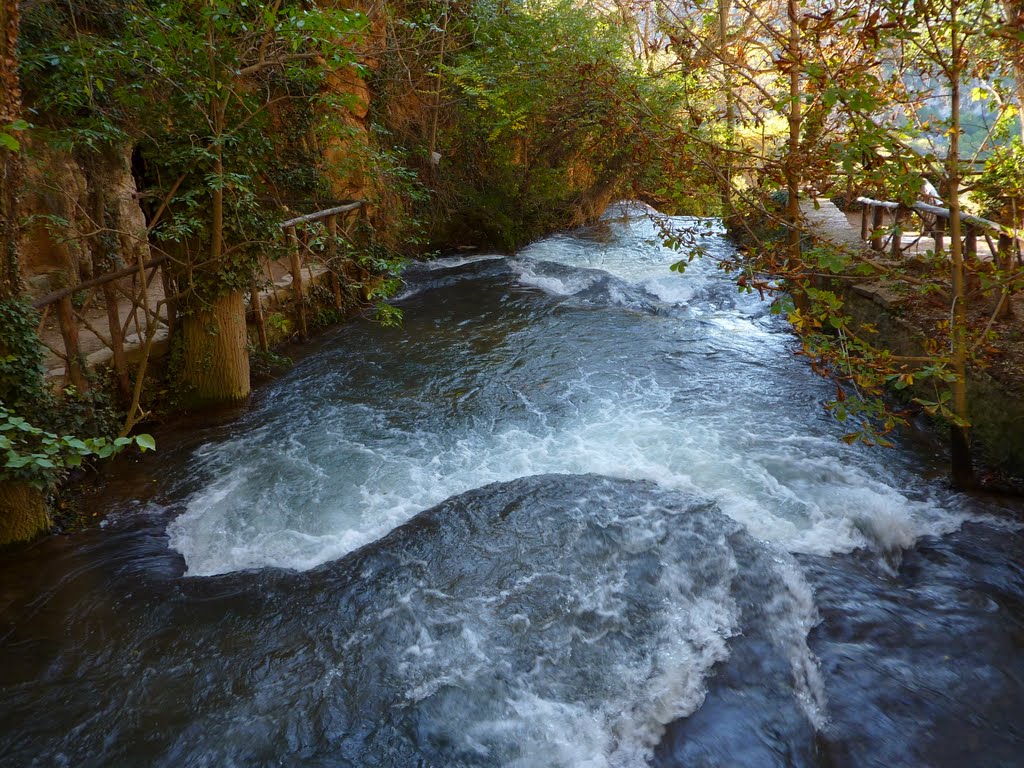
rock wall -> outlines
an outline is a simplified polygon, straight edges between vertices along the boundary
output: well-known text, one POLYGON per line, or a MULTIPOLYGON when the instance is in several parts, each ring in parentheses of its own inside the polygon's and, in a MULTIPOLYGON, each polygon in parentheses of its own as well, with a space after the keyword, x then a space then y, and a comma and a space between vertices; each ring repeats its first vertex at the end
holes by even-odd
MULTIPOLYGON (((1024 395, 1019 382, 1001 381, 982 370, 972 369, 968 375, 969 412, 972 425, 972 436, 985 462, 1019 478, 1024 478, 1024 395)), ((911 322, 903 318, 900 306, 887 301, 884 295, 872 290, 859 290, 860 286, 852 285, 841 286, 833 285, 831 289, 844 295, 846 309, 857 323, 871 325, 877 329, 879 338, 894 354, 908 356, 921 356, 926 354, 923 335, 911 322)), ((934 393, 930 389, 919 392, 922 397, 934 400, 934 393)))
POLYGON ((140 256, 148 260, 150 251, 146 235, 146 220, 138 199, 138 191, 131 167, 132 147, 125 146, 90 155, 86 160, 80 160, 66 150, 54 148, 41 140, 31 140, 26 147, 27 169, 21 207, 28 224, 22 229, 20 247, 21 269, 31 295, 36 297, 135 262, 140 256))

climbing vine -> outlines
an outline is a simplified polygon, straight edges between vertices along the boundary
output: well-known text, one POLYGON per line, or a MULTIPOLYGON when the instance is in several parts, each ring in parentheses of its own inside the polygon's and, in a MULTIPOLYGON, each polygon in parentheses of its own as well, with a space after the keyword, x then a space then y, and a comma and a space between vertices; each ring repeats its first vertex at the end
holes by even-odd
POLYGON ((107 459, 133 445, 144 451, 155 450, 155 440, 149 434, 139 434, 129 437, 108 438, 104 437, 80 438, 68 435, 59 435, 36 426, 0 404, 0 463, 0 479, 26 482, 45 491, 64 476, 67 470, 82 466, 83 462, 91 458, 107 459))
POLYGON ((36 408, 48 400, 49 394, 43 384, 42 350, 37 337, 38 314, 22 297, 0 299, 0 403, 6 403, 11 407, 23 409, 36 408))

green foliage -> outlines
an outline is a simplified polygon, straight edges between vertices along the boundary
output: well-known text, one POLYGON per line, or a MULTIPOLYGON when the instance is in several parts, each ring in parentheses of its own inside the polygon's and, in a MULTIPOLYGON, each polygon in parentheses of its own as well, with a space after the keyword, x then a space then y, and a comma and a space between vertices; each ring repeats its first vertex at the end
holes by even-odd
POLYGON ((1018 137, 1008 146, 1000 147, 993 151, 986 161, 983 171, 976 182, 972 195, 973 200, 979 207, 984 216, 997 216, 1017 227, 1024 218, 1024 160, 1024 145, 1018 137))
POLYGON ((27 130, 29 125, 26 121, 18 119, 6 126, 0 127, 0 148, 13 152, 18 152, 20 148, 20 143, 15 136, 16 133, 27 130))
POLYGON ((384 301, 378 301, 375 305, 374 319, 381 325, 385 327, 400 327, 403 320, 403 315, 402 310, 384 301))
POLYGON ((0 479, 28 482, 42 489, 47 489, 69 469, 82 466, 84 460, 93 458, 106 459, 122 451, 130 445, 135 445, 142 451, 155 450, 156 444, 152 436, 146 434, 110 439, 102 437, 83 439, 67 435, 62 436, 35 426, 0 403, 0 473, 0 479))
POLYGON ((250 359, 251 375, 258 379, 274 375, 289 368, 293 365, 293 360, 289 357, 270 350, 265 352, 259 349, 250 349, 250 359))
POLYGON ((225 292, 247 287, 256 259, 280 243, 281 190, 319 197, 318 160, 308 154, 313 123, 312 108, 322 94, 324 78, 334 69, 353 65, 351 46, 338 41, 353 41, 366 24, 362 15, 345 9, 312 7, 298 2, 262 4, 239 0, 199 4, 182 0, 89 0, 73 5, 42 3, 26 8, 23 21, 23 76, 29 101, 51 133, 50 141, 84 152, 123 142, 135 143, 146 187, 140 191, 152 214, 165 201, 162 219, 150 236, 175 256, 184 303, 207 301, 225 292), (223 217, 217 215, 213 199, 222 195, 223 217))
POLYGON ((19 298, 0 299, 0 401, 8 403, 12 407, 22 409, 36 408, 48 400, 49 394, 43 385, 42 349, 35 332, 39 321, 38 313, 25 301, 19 298))
POLYGON ((107 396, 97 389, 83 394, 72 387, 65 388, 62 399, 55 398, 44 382, 42 364, 42 349, 35 332, 39 316, 32 307, 20 299, 0 299, 0 479, 24 480, 42 488, 51 486, 62 478, 67 469, 81 466, 83 459, 108 457, 134 443, 143 450, 153 450, 156 444, 149 435, 113 439, 105 437, 81 438, 70 436, 81 434, 114 434, 118 420, 107 396), (17 413, 32 413, 33 424, 17 413))
MULTIPOLYGON (((672 80, 647 78, 629 54, 628 33, 607 23, 596 8, 570 1, 505 3, 492 0, 474 0, 453 14, 454 4, 418 3, 396 26, 402 47, 424 51, 413 75, 426 99, 442 105, 434 122, 433 110, 397 125, 399 138, 421 162, 422 176, 433 189, 434 234, 445 239, 511 249, 551 230, 587 220, 613 199, 632 195, 643 180, 649 189, 671 187, 668 178, 655 178, 650 169, 672 160, 671 152, 659 152, 653 133, 672 134, 670 114, 679 101, 672 80), (432 150, 440 157, 436 168, 428 156, 432 150)), ((410 73, 381 71, 373 83, 387 94, 387 78, 410 78, 410 73)))

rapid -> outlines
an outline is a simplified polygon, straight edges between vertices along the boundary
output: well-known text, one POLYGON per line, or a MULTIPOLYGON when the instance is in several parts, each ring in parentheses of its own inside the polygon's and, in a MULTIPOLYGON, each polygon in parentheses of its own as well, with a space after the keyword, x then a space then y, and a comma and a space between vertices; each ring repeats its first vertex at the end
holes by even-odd
MULTIPOLYGON (((102 528, 0 554, 0 766, 506 766, 510 767, 1024 765, 1024 576, 1020 505, 953 493, 943 481, 943 455, 925 435, 906 435, 894 450, 851 446, 838 439, 847 430, 820 407, 831 391, 799 358, 786 322, 703 259, 677 274, 668 269, 680 256, 663 245, 651 210, 621 203, 593 227, 549 237, 512 256, 456 256, 408 269, 400 330, 360 321, 325 334, 290 371, 258 391, 243 412, 161 443, 160 456, 141 462, 91 503, 106 518, 102 528)), ((676 225, 702 227, 701 245, 715 257, 734 249, 714 223, 677 219, 676 225)))

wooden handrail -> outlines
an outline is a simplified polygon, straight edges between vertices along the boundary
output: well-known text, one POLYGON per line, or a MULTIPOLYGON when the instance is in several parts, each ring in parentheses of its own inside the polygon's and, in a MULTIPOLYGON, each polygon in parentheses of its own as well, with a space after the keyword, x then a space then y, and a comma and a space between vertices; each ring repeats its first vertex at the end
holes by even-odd
MULTIPOLYGON (((80 321, 111 351, 122 394, 126 395, 130 383, 124 348, 128 327, 134 318, 140 337, 142 332, 137 313, 139 306, 135 296, 121 291, 133 303, 122 327, 115 291, 119 287, 113 284, 120 279, 141 274, 141 305, 148 329, 161 322, 161 317, 148 306, 148 291, 157 269, 171 260, 171 255, 163 253, 144 263, 131 265, 53 292, 33 301, 33 307, 47 310, 55 304, 59 327, 64 343, 64 353, 49 348, 64 361, 67 381, 83 391, 87 387, 78 337, 80 321), (109 341, 83 315, 76 312, 71 300, 75 294, 102 286, 107 306, 107 320, 110 333, 109 341)), ((323 219, 330 237, 325 252, 332 257, 337 249, 338 217, 361 208, 366 204, 359 200, 290 219, 280 224, 289 247, 292 285, 298 316, 300 334, 304 337, 309 334, 303 292, 301 247, 309 248, 296 228, 323 219)), ((258 285, 254 278, 250 283, 250 296, 259 332, 260 347, 266 351, 269 345, 263 320, 258 285)), ((170 277, 165 269, 161 279, 164 287, 168 330, 174 326, 176 313, 171 293, 170 277)), ((337 307, 341 305, 340 285, 332 271, 332 289, 337 307)), ((146 351, 153 335, 149 333, 146 351)))
POLYGON ((364 201, 356 201, 351 203, 298 217, 285 221, 279 225, 281 229, 286 230, 301 224, 308 223, 333 216, 353 211, 364 205, 364 201))
MULTIPOLYGON (((99 286, 135 274, 139 274, 140 267, 136 264, 83 282, 77 285, 51 293, 33 301, 33 307, 39 309, 59 301, 64 298, 80 291, 99 286)), ((169 260, 170 256, 165 254, 153 259, 143 265, 143 269, 147 270, 160 265, 169 260)))
MULTIPOLYGON (((116 271, 104 274, 76 285, 53 292, 33 301, 33 307, 39 309, 59 301, 65 297, 86 289, 97 287, 116 280, 138 273, 139 269, 138 265, 133 265, 116 271)), ((306 223, 353 211, 364 205, 364 201, 356 201, 351 203, 302 216, 283 222, 279 226, 284 230, 306 223)), ((169 259, 169 255, 165 254, 156 257, 143 265, 143 269, 147 270, 162 264, 169 259)))
MULTIPOLYGON (((994 221, 968 214, 962 214, 961 219, 964 223, 1001 234, 1006 234, 1024 243, 1024 232, 1006 227, 994 221)), ((949 220, 951 213, 949 209, 919 201, 911 204, 907 207, 920 213, 925 213, 949 220)), ((858 197, 857 202, 863 205, 891 210, 899 209, 902 205, 896 202, 875 200, 867 197, 858 197)))

